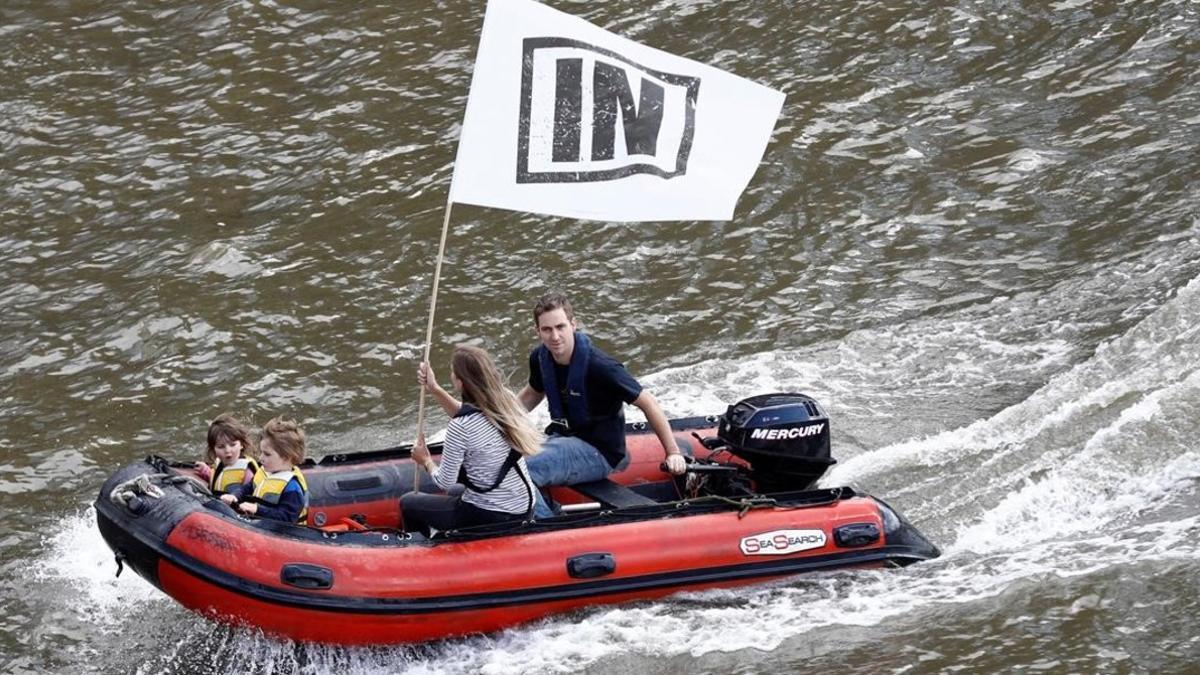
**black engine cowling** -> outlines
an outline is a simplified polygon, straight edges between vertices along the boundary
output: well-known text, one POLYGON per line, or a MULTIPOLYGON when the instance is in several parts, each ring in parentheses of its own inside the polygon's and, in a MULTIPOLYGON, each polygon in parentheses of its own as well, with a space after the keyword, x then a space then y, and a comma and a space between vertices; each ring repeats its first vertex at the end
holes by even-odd
POLYGON ((718 436, 738 456, 748 461, 752 467, 752 476, 759 492, 766 493, 809 489, 836 461, 831 457, 829 418, 813 398, 800 393, 774 393, 747 398, 729 407, 719 423, 718 436))

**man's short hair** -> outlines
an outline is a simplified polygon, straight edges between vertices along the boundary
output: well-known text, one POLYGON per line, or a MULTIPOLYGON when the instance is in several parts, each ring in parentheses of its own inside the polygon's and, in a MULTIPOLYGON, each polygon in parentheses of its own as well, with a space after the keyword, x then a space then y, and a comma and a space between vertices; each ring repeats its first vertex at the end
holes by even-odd
POLYGON ((566 295, 560 291, 554 290, 543 295, 534 306, 533 313, 534 323, 537 327, 540 316, 544 313, 558 309, 562 309, 569 321, 574 319, 573 310, 570 302, 566 295))

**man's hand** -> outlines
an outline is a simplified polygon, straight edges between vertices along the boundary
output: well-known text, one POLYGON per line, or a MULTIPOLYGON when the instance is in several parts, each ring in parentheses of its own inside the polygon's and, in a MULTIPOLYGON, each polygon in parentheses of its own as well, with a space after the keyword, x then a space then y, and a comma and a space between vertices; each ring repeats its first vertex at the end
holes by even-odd
POLYGON ((670 473, 674 475, 680 475, 686 472, 686 462, 682 454, 683 453, 676 452, 667 455, 666 461, 667 467, 670 473))

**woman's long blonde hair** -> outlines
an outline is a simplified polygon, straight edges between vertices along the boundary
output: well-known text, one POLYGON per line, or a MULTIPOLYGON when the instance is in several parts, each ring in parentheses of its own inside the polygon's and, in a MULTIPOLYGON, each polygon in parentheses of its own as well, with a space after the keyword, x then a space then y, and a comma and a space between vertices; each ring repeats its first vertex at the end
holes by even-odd
POLYGON ((542 437, 527 419, 526 412, 514 394, 505 385, 495 364, 483 349, 467 345, 460 345, 455 348, 451 362, 452 373, 461 381, 463 399, 477 408, 495 425, 513 448, 523 455, 530 456, 539 453, 542 437))

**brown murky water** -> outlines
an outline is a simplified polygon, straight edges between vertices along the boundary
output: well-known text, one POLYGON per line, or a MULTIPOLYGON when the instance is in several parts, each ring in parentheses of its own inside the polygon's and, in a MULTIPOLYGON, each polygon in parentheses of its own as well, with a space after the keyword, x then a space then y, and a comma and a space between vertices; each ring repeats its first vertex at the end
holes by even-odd
POLYGON ((784 115, 732 223, 601 224, 456 205, 439 306, 435 361, 461 340, 485 345, 519 384, 532 339, 527 312, 548 285, 570 291, 590 332, 648 384, 672 416, 717 412, 735 399, 770 390, 806 390, 831 408, 839 465, 826 482, 849 483, 888 499, 945 549, 943 559, 897 572, 838 574, 558 617, 497 635, 404 649, 356 650, 293 646, 198 619, 129 574, 120 578, 86 508, 110 470, 152 452, 193 457, 211 416, 228 409, 259 422, 281 412, 303 419, 317 455, 407 442, 418 402, 411 369, 421 350, 436 246, 484 3, 345 4, 269 2, 155 3, 7 2, 0 12, 0 471, 0 670, 13 673, 388 672, 749 672, 837 669, 842 672, 1189 672, 1200 662, 1200 642, 1190 620, 1200 609, 1200 452, 1200 219, 1196 149, 1200 140, 1200 9, 1192 2, 743 3, 710 1, 555 3, 608 29, 786 91, 784 115))

